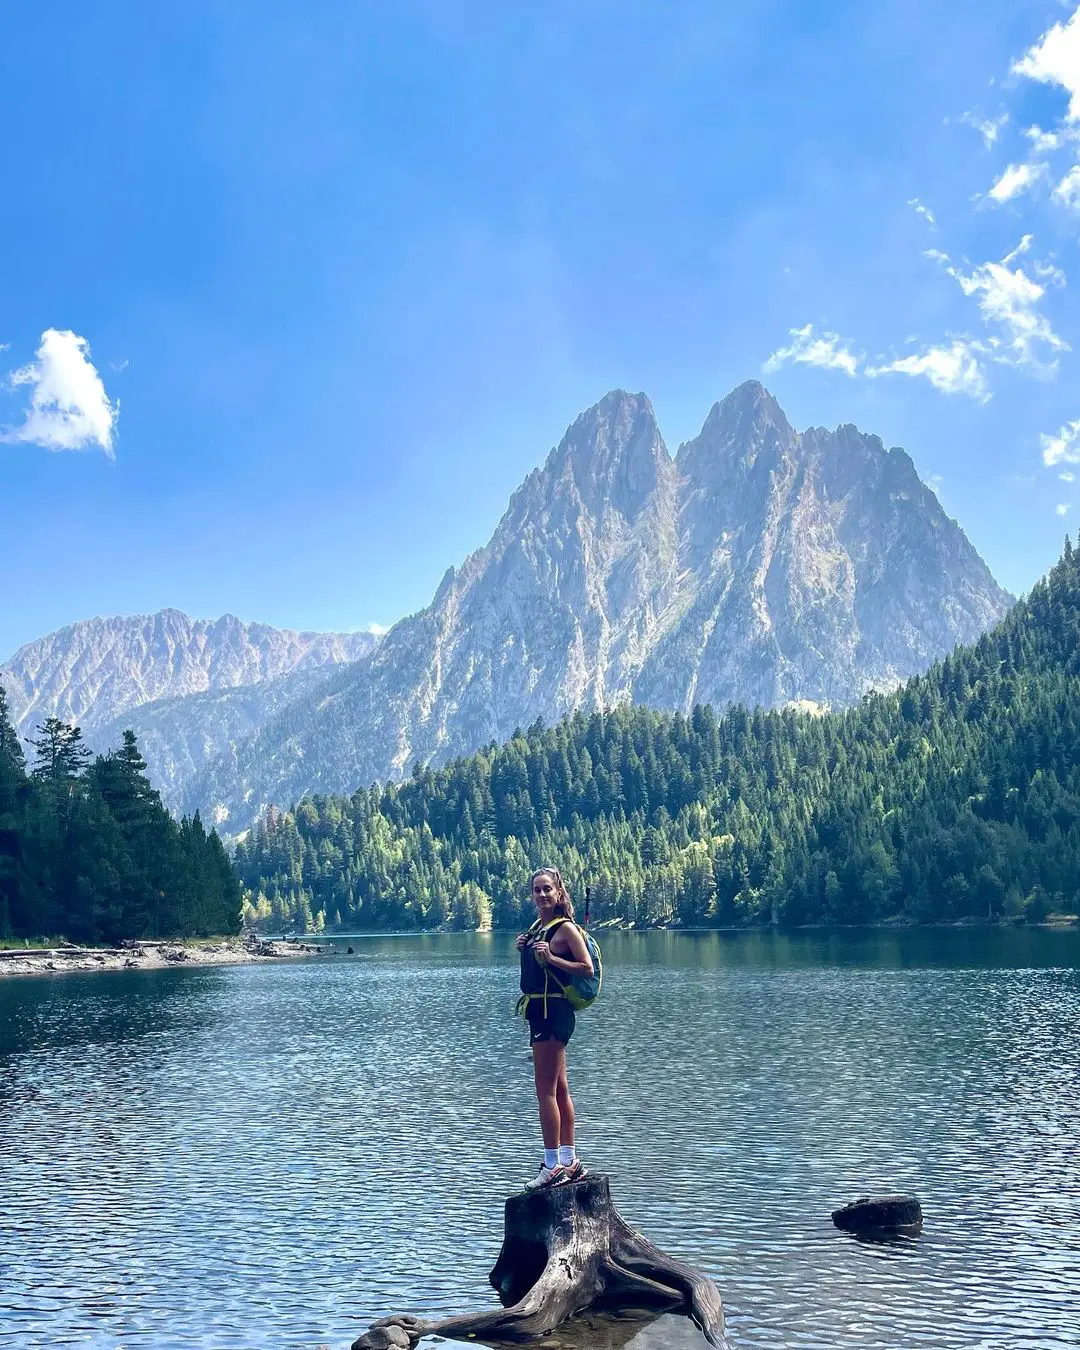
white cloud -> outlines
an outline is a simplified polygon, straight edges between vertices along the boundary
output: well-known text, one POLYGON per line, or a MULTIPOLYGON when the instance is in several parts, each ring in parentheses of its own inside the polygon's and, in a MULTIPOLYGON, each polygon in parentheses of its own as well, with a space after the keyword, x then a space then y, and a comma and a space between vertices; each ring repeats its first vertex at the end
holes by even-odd
POLYGON ((1062 269, 1052 264, 1035 262, 1032 268, 1040 281, 1046 281, 1054 285, 1062 287, 1066 285, 1066 276, 1062 269))
POLYGON ((969 112, 962 115, 961 121, 979 131, 987 148, 996 143, 1002 127, 1009 121, 1008 113, 1004 113, 995 119, 982 119, 969 112))
POLYGON ((931 210, 917 198, 913 198, 908 200, 907 204, 914 209, 915 212, 923 216, 931 228, 935 227, 936 223, 935 218, 931 210))
POLYGON ((932 347, 921 353, 897 359, 882 365, 867 367, 865 373, 872 378, 890 374, 926 377, 937 390, 946 393, 963 393, 984 402, 991 398, 985 376, 977 354, 984 349, 979 344, 966 339, 954 338, 949 346, 932 347))
POLYGON ((1076 476, 1072 471, 1062 471, 1058 476, 1061 481, 1068 483, 1074 483, 1076 476))
POLYGON ((364 631, 375 636, 381 636, 390 631, 390 625, 385 625, 375 622, 371 622, 366 627, 364 631))
POLYGON ((1070 508, 1068 504, 1060 503, 1056 505, 1055 510, 1056 514, 1060 517, 1065 516, 1070 508))
POLYGON ((1080 464, 1080 418, 1062 426, 1056 435, 1043 434, 1039 437, 1042 448, 1042 458, 1045 465, 1052 466, 1061 463, 1080 464))
POLYGON ((109 458, 113 458, 113 440, 120 406, 110 402, 100 377, 90 360, 90 349, 87 340, 70 331, 49 328, 43 333, 35 361, 13 372, 8 378, 11 388, 30 386, 30 400, 22 426, 0 431, 0 441, 33 443, 52 451, 102 449, 109 458))
MULTIPOLYGON (((1011 267, 1018 257, 1030 249, 1033 237, 1029 234, 1023 237, 1017 247, 1000 261, 978 264, 969 275, 950 265, 945 269, 957 282, 966 296, 976 297, 983 320, 987 325, 1000 325, 1005 334, 1005 339, 993 338, 988 345, 995 351, 994 359, 1005 364, 1037 366, 1041 364, 1035 348, 1038 343, 1056 351, 1070 350, 1069 344, 1052 330, 1049 320, 1036 308, 1046 292, 1046 287, 1030 277, 1021 266, 1011 267)), ((1064 285, 1064 275, 1057 269, 1051 269, 1044 279, 1064 285)))
POLYGON ((1011 251, 1001 260, 1003 265, 1008 265, 1024 254, 1030 251, 1034 240, 1034 235, 1030 233, 1025 233, 1012 251, 1011 251))
POLYGON ((815 338, 812 324, 807 324, 803 328, 788 330, 793 341, 789 347, 779 349, 768 358, 763 367, 764 372, 769 373, 788 363, 813 365, 820 368, 841 370, 849 376, 856 376, 861 358, 840 344, 841 340, 836 333, 825 333, 815 338))
POLYGON ((1065 141, 1065 136, 1060 132, 1045 132, 1037 124, 1024 129, 1024 135, 1031 140, 1033 152, 1040 155, 1051 153, 1061 148, 1065 141))
POLYGON ((1019 164, 1009 164, 990 188, 987 194, 988 199, 1000 204, 1010 200, 1024 191, 1045 174, 1047 167, 1045 163, 1035 163, 1028 162, 1019 164))
POLYGON ((1012 72, 1042 82, 1060 86, 1069 94, 1068 121, 1080 121, 1080 5, 1067 22, 1054 24, 1012 67, 1012 72))
POLYGON ((1077 164, 1063 177, 1053 190, 1052 196, 1068 207, 1080 208, 1080 164, 1077 164))

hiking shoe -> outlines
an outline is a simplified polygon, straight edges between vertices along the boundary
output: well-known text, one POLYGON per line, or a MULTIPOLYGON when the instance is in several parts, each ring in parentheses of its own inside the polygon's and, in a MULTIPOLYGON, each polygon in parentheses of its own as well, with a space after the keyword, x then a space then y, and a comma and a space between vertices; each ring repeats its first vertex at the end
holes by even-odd
POLYGON ((567 1180, 566 1170, 560 1163, 551 1168, 542 1164, 536 1176, 525 1183, 525 1191, 533 1191, 548 1188, 561 1184, 567 1180))
POLYGON ((568 1165, 564 1165, 565 1178, 566 1182, 578 1181, 584 1178, 588 1175, 586 1167, 579 1158, 575 1158, 572 1163, 568 1165))

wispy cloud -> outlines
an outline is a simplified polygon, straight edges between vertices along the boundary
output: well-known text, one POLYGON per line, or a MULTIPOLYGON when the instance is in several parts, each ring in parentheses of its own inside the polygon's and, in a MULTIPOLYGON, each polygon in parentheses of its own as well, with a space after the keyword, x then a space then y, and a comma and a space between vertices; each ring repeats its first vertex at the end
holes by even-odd
POLYGON ((364 631, 375 636, 381 636, 390 631, 390 626, 381 624, 376 622, 371 622, 366 627, 364 631))
POLYGON ((70 331, 49 328, 44 332, 34 361, 10 374, 7 382, 12 389, 29 388, 29 402, 22 425, 0 431, 0 441, 35 444, 51 451, 73 451, 99 448, 110 458, 114 457, 113 446, 120 405, 111 403, 99 374, 90 359, 90 348, 87 340, 70 331))
MULTIPOLYGON (((991 398, 995 367, 1013 367, 1041 378, 1057 373, 1062 354, 1071 351, 1070 342, 1056 329, 1059 308, 1050 305, 1051 288, 1064 288, 1069 281, 1056 256, 1034 257, 1034 234, 1028 231, 1005 257, 972 262, 967 256, 955 261, 941 247, 924 252, 958 286, 970 315, 942 331, 908 339, 909 346, 871 357, 833 332, 816 333, 812 325, 791 330, 791 343, 772 354, 765 371, 796 362, 870 379, 891 375, 924 379, 943 394, 963 394, 983 403, 991 398), (974 322, 976 312, 983 331, 974 322)), ((996 162, 991 187, 974 201, 984 208, 1013 204, 1012 210, 1044 209, 1048 202, 1080 210, 1080 161, 1069 167, 1080 144, 1080 2, 1069 0, 1070 17, 1052 25, 1011 66, 1012 73, 1058 87, 1069 95, 1068 111, 1048 129, 1034 124, 1017 127, 1031 149, 1015 149, 1006 163, 1004 153, 997 154, 1009 111, 989 116, 969 110, 960 120, 976 129, 996 162), (1033 192, 1042 181, 1053 190, 1033 192)), ((915 195, 906 204, 936 229, 934 213, 915 195)), ((1043 437, 1051 455, 1066 453, 1056 447, 1061 437, 1043 437)), ((1080 452, 1068 441, 1068 460, 1080 464, 1080 452)))
POLYGON ((985 145, 988 149, 998 140, 1001 130, 1009 120, 1008 114, 1004 113, 994 119, 982 118, 968 111, 961 116, 961 121, 977 130, 981 135, 985 145))
MULTIPOLYGON (((1034 155, 1053 155, 1065 148, 1080 146, 1080 4, 1069 19, 1052 25, 1011 68, 1013 73, 1062 89, 1069 97, 1064 117, 1053 130, 1047 131, 1036 125, 1027 128, 1024 133, 1031 141, 1034 155)), ((1066 208, 1080 209, 1080 163, 1075 163, 1058 181, 1051 194, 1051 201, 1066 208)))
POLYGON ((935 388, 944 393, 962 393, 983 402, 991 398, 983 368, 977 354, 985 349, 980 344, 968 339, 954 338, 949 346, 934 346, 922 352, 866 368, 865 374, 871 378, 892 374, 926 378, 935 388))
POLYGON ((1062 426, 1055 435, 1041 434, 1040 439, 1043 463, 1051 467, 1061 463, 1080 464, 1080 418, 1062 426))
POLYGON ((1037 124, 1025 129, 1023 134, 1032 142, 1033 152, 1038 155, 1051 153, 1060 149, 1064 142, 1064 136, 1059 132, 1045 132, 1037 124))
POLYGON ((846 347, 837 334, 825 332, 816 337, 814 333, 813 324, 807 324, 802 328, 788 330, 792 341, 789 346, 778 349, 766 361, 763 368, 766 373, 774 371, 786 364, 806 364, 821 368, 839 370, 851 377, 856 376, 861 359, 846 347))
POLYGON ((917 198, 910 198, 907 203, 917 213, 923 216, 931 228, 934 228, 936 224, 935 218, 931 210, 917 198))
POLYGON ((979 355, 990 349, 969 337, 952 337, 948 346, 932 346, 920 352, 896 358, 880 357, 869 363, 864 355, 855 353, 837 334, 828 332, 815 336, 813 323, 790 331, 791 344, 773 353, 764 364, 764 372, 769 373, 787 364, 807 364, 821 368, 839 370, 850 377, 861 375, 867 378, 895 375, 924 378, 943 393, 962 393, 984 402, 991 396, 979 355))
MULTIPOLYGON (((977 264, 969 274, 948 263, 946 270, 958 283, 965 296, 976 298, 984 323, 1003 329, 1004 337, 993 337, 989 344, 997 361, 1007 364, 1053 367, 1055 362, 1043 362, 1036 347, 1043 346, 1055 352, 1070 350, 1069 344, 1054 332, 1048 319, 1037 307, 1046 293, 1046 287, 1027 274, 1022 265, 1013 265, 1020 256, 1030 250, 1034 236, 1026 234, 1015 249, 998 262, 977 264)), ((1064 284, 1064 275, 1056 267, 1043 270, 1044 279, 1055 284, 1064 284)))
POLYGON ((771 354, 764 366, 766 373, 789 363, 802 363, 870 378, 893 374, 925 378, 941 393, 964 394, 984 403, 992 396, 985 362, 1030 368, 1042 372, 1055 369, 1059 352, 1071 350, 1068 343, 1056 333, 1039 306, 1050 285, 1064 286, 1066 277, 1059 267, 1031 260, 1031 275, 1018 260, 1032 249, 1033 235, 1025 234, 1016 247, 1001 260, 981 263, 966 271, 953 264, 948 254, 938 249, 925 250, 926 257, 942 265, 947 274, 956 281, 965 296, 976 301, 981 318, 992 332, 985 340, 947 334, 946 340, 901 357, 878 357, 872 362, 854 352, 836 333, 815 334, 813 324, 790 330, 791 344, 771 354))
POLYGON ((1011 68, 1013 73, 1041 82, 1059 86, 1069 94, 1069 102, 1066 118, 1072 122, 1080 122, 1080 6, 1067 21, 1055 23, 1011 68))
POLYGON ((1058 476, 1060 480, 1066 483, 1072 483, 1075 481, 1076 477, 1075 473, 1068 471, 1062 471, 1058 476))
POLYGON ((1055 508, 1055 512, 1057 516, 1062 517, 1066 515, 1070 508, 1069 504, 1062 503, 1058 503, 1055 508))
POLYGON ((1053 190, 1052 197, 1068 207, 1075 208, 1080 208, 1080 164, 1076 164, 1060 181, 1053 190))
POLYGON ((1023 192, 1045 175, 1048 166, 1044 163, 1025 162, 1018 164, 1009 164, 995 181, 987 193, 987 199, 999 204, 1009 201, 1023 192))

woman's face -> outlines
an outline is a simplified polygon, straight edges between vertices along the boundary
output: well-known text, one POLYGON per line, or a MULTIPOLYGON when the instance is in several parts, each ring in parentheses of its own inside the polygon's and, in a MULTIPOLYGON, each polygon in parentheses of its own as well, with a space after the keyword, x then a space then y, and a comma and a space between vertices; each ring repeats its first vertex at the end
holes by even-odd
POLYGON ((532 896, 537 909, 541 916, 546 916, 553 910, 557 902, 558 896, 554 877, 547 873, 540 873, 532 880, 532 896))

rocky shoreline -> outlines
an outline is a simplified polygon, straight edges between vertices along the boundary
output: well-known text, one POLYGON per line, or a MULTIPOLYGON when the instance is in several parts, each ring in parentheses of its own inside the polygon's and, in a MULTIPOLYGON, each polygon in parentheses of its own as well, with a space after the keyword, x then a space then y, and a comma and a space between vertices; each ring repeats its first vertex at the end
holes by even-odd
POLYGON ((0 977, 11 975, 44 975, 105 970, 142 970, 230 964, 263 963, 322 955, 326 950, 318 945, 296 941, 269 942, 253 936, 220 939, 215 942, 133 941, 118 948, 89 948, 64 943, 52 948, 32 948, 0 950, 0 977))

